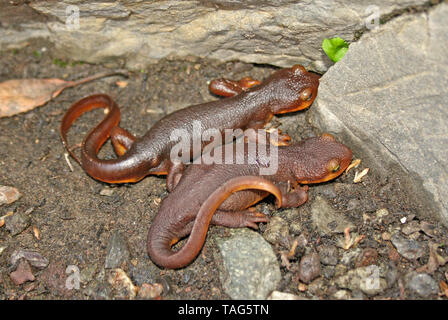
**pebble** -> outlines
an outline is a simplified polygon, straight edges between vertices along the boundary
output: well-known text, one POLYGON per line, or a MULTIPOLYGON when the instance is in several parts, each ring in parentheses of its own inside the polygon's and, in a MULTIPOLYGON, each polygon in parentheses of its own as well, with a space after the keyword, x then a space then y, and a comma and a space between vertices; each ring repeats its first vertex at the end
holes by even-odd
POLYGON ((421 221, 420 226, 421 230, 427 235, 431 237, 435 237, 436 235, 436 230, 435 226, 425 221, 421 221))
POLYGON ((427 250, 427 246, 420 242, 413 240, 409 240, 402 237, 397 234, 393 234, 391 239, 392 243, 395 247, 400 255, 409 260, 414 260, 419 258, 423 256, 427 250))
POLYGON ((361 253, 357 258, 355 262, 355 266, 356 268, 370 265, 375 264, 378 257, 378 252, 376 249, 372 248, 364 248, 361 253))
POLYGON ((110 269, 117 268, 121 266, 123 262, 127 262, 130 256, 126 240, 122 234, 118 231, 114 231, 110 237, 107 252, 105 263, 105 268, 110 269))
POLYGON ((389 211, 385 208, 381 208, 381 209, 376 210, 375 214, 377 219, 382 219, 384 217, 389 215, 389 211))
POLYGON ((327 279, 331 279, 335 274, 335 267, 333 266, 324 266, 322 269, 322 275, 327 279))
POLYGON ((320 278, 317 278, 308 285, 308 292, 313 295, 318 296, 322 296, 325 294, 325 290, 326 288, 324 279, 320 278))
POLYGON ((390 241, 391 239, 391 234, 388 232, 383 232, 381 235, 382 239, 385 241, 390 241))
POLYGON ((19 199, 21 195, 19 191, 16 188, 8 186, 0 186, 0 206, 4 204, 10 204, 14 202, 19 199))
POLYGON ((331 296, 335 299, 340 300, 347 300, 351 299, 351 295, 349 291, 345 290, 338 290, 331 296))
POLYGON ((15 250, 11 255, 10 262, 12 266, 15 266, 19 260, 24 259, 25 259, 33 266, 40 269, 43 269, 47 267, 49 263, 48 259, 44 257, 39 253, 35 251, 29 250, 15 250))
POLYGON ((267 298, 267 300, 307 300, 307 299, 293 294, 284 292, 276 291, 274 290, 267 298))
POLYGON ((31 222, 31 218, 28 214, 20 212, 19 212, 6 217, 4 220, 5 220, 5 227, 10 233, 13 236, 17 235, 21 233, 30 226, 31 222))
POLYGON ((157 283, 152 284, 144 283, 142 285, 138 291, 138 297, 144 299, 153 299, 161 296, 161 295, 163 291, 163 287, 161 284, 157 283))
POLYGON ((402 227, 401 232, 406 235, 409 235, 420 231, 421 230, 420 225, 418 221, 414 220, 415 221, 410 221, 409 223, 402 227))
POLYGON ((320 258, 318 254, 314 252, 311 253, 306 255, 301 258, 299 266, 300 266, 299 274, 299 278, 302 282, 306 283, 310 283, 311 281, 319 276, 321 271, 320 266, 320 258))
POLYGON ((114 189, 106 187, 104 188, 100 191, 100 195, 104 196, 108 196, 109 197, 113 195, 114 193, 114 189))
POLYGON ((218 265, 219 271, 219 278, 222 286, 227 295, 233 299, 266 299, 269 293, 276 288, 281 279, 280 267, 271 245, 264 240, 264 238, 254 231, 245 228, 243 229, 229 229, 230 237, 223 238, 218 236, 214 238, 222 257, 223 263, 218 265))
POLYGON ((369 265, 369 266, 357 268, 349 271, 345 274, 335 279, 335 283, 341 288, 345 289, 349 289, 353 291, 360 290, 367 295, 372 296, 382 293, 387 287, 386 281, 380 275, 378 266, 374 265, 369 265))
POLYGON ((34 281, 35 279, 34 274, 33 276, 31 268, 29 264, 26 260, 22 258, 19 262, 16 270, 10 274, 11 279, 16 285, 20 285, 28 281, 34 281))
POLYGON ((351 222, 347 220, 343 214, 337 211, 331 207, 323 197, 317 196, 313 203, 311 208, 312 218, 312 222, 314 226, 321 234, 328 235, 335 233, 343 233, 346 228, 354 228, 354 226, 351 222))
POLYGON ((417 294, 423 298, 427 298, 438 293, 438 286, 436 281, 429 275, 425 273, 419 273, 411 272, 405 276, 406 287, 417 294))
POLYGON ((393 262, 391 262, 393 261, 389 262, 388 270, 387 271, 385 277, 387 283, 387 287, 390 288, 394 285, 398 278, 398 272, 397 268, 393 262))
POLYGON ((289 232, 289 226, 287 222, 282 218, 278 216, 274 216, 276 217, 271 218, 264 233, 263 234, 263 238, 264 236, 265 240, 272 244, 275 244, 280 242, 288 236, 289 232))
POLYGON ((335 266, 338 262, 338 249, 337 247, 333 245, 328 245, 330 246, 320 246, 318 249, 320 260, 322 264, 327 265, 335 266))
POLYGON ((350 266, 351 264, 355 259, 361 252, 361 250, 360 248, 356 248, 344 252, 341 259, 341 263, 347 266, 350 266))
POLYGON ((324 184, 315 187, 315 190, 320 193, 327 198, 332 199, 337 197, 337 194, 335 190, 334 184, 324 184))
POLYGON ((108 279, 108 283, 116 290, 116 297, 122 298, 133 299, 136 297, 138 289, 132 282, 128 275, 120 268, 115 268, 111 273, 108 279))

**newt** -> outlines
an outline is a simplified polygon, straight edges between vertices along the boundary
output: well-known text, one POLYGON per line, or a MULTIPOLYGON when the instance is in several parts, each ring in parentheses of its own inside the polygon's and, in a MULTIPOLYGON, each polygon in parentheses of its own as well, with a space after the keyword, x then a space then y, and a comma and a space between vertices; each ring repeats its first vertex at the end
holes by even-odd
MULTIPOLYGON (((216 128, 224 135, 224 129, 233 129, 262 128, 275 115, 304 109, 310 106, 316 97, 319 83, 319 75, 307 72, 303 66, 296 65, 290 68, 279 69, 262 82, 245 77, 239 81, 220 79, 212 81, 209 86, 213 93, 226 98, 187 107, 167 115, 150 128, 146 134, 138 138, 119 126, 120 118, 120 109, 110 96, 103 94, 97 94, 86 97, 75 103, 68 109, 62 120, 60 132, 63 143, 70 154, 92 178, 109 183, 121 183, 136 182, 148 175, 167 175, 167 187, 170 191, 174 183, 174 177, 184 169, 184 163, 170 161, 170 150, 176 142, 170 139, 171 133, 177 129, 187 130, 191 134, 193 128, 192 121, 199 121, 204 131, 210 128, 216 128), (74 121, 84 113, 96 108, 104 108, 107 114, 103 120, 89 132, 81 145, 81 154, 79 159, 67 142, 67 134, 74 121), (113 159, 99 159, 98 152, 110 136, 117 158, 113 159)), ((207 144, 203 142, 200 150, 190 150, 191 159, 197 157, 207 144)), ((287 145, 290 139, 288 135, 282 135, 279 144, 287 145)))
MULTIPOLYGON (((160 208, 149 229, 147 240, 147 250, 152 261, 161 267, 170 268, 181 268, 192 262, 201 250, 210 224, 235 228, 242 227, 257 228, 257 223, 269 221, 267 216, 253 210, 252 206, 270 194, 275 196, 278 208, 299 207, 308 200, 308 184, 326 182, 339 176, 351 162, 352 151, 329 134, 318 136, 278 148, 278 168, 276 174, 260 176, 259 172, 260 166, 266 166, 267 157, 259 152, 249 152, 246 145, 244 152, 245 164, 238 164, 234 162, 218 164, 191 164, 186 168, 174 189, 162 202, 160 208), (189 234, 187 241, 177 252, 172 249, 173 245, 189 234)), ((238 149, 234 146, 232 159, 236 159, 238 149)), ((219 146, 212 152, 221 152, 225 146, 219 146)))

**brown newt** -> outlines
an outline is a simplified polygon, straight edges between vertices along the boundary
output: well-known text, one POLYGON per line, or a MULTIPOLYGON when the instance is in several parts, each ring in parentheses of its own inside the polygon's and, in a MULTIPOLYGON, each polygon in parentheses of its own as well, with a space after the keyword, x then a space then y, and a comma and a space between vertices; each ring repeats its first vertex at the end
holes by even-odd
MULTIPOLYGON (((320 137, 313 137, 291 145, 278 148, 278 169, 275 174, 260 176, 258 171, 262 165, 266 165, 267 158, 259 153, 252 155, 245 149, 245 164, 193 164, 188 166, 172 192, 162 202, 159 210, 150 227, 147 240, 147 248, 150 257, 157 265, 168 268, 181 268, 192 262, 202 248, 210 224, 232 227, 248 227, 257 228, 257 222, 267 222, 268 218, 264 214, 253 211, 250 207, 270 194, 277 197, 277 207, 297 207, 307 201, 308 186, 299 185, 324 182, 335 178, 343 172, 351 162, 352 152, 348 147, 336 141, 332 135, 324 134, 320 137), (179 251, 174 251, 171 246, 188 235, 188 239, 179 251)), ((223 146, 219 146, 213 152, 222 152, 223 146)), ((237 150, 234 146, 234 155, 237 150)))
MULTIPOLYGON (((167 187, 171 191, 174 175, 182 171, 185 166, 181 163, 174 163, 170 158, 170 150, 176 142, 170 139, 171 133, 177 129, 187 130, 191 135, 193 128, 192 121, 199 121, 204 131, 210 128, 218 129, 223 135, 225 129, 234 129, 261 128, 275 115, 305 109, 311 105, 317 94, 320 76, 306 71, 304 67, 295 64, 295 66, 278 70, 261 83, 250 78, 245 78, 238 81, 223 79, 214 80, 210 84, 210 90, 216 94, 228 98, 187 107, 172 113, 159 120, 143 137, 137 138, 124 129, 118 127, 120 119, 120 109, 111 97, 103 94, 97 94, 82 99, 71 106, 63 117, 60 130, 63 143, 71 155, 92 178, 105 182, 116 183, 137 182, 149 174, 162 175, 167 174, 167 187), (84 113, 97 108, 107 109, 107 115, 87 136, 82 143, 80 159, 67 142, 67 133, 74 121, 84 113), (118 157, 115 159, 100 159, 97 153, 110 136, 118 157)), ((286 145, 291 138, 284 134, 280 143, 286 145)), ((190 150, 192 159, 200 155, 190 150)), ((207 143, 202 143, 200 153, 207 143)))

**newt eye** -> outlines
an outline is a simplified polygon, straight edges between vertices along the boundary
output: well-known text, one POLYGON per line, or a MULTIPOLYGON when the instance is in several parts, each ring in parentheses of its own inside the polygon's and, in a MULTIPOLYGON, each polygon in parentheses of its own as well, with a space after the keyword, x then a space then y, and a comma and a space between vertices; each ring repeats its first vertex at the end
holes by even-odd
POLYGON ((303 101, 308 101, 312 98, 313 94, 311 89, 309 88, 305 89, 300 93, 300 99, 303 101))
POLYGON ((327 166, 328 171, 333 173, 337 172, 340 168, 340 164, 338 160, 334 159, 330 160, 327 166))

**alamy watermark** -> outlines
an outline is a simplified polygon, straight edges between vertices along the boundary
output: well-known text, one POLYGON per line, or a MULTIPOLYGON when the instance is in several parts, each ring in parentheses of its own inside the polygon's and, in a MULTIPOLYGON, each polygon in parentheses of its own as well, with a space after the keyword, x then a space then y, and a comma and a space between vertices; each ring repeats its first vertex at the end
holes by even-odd
POLYGON ((379 25, 380 17, 380 9, 378 6, 374 5, 370 5, 365 9, 365 13, 367 16, 365 19, 365 25, 368 30, 376 29, 379 25))
POLYGON ((80 288, 80 272, 79 268, 75 265, 68 265, 65 272, 68 274, 65 284, 66 288, 70 290, 74 289, 79 290, 80 288))
POLYGON ((172 148, 170 154, 170 159, 173 163, 180 162, 187 164, 191 163, 196 164, 258 164, 260 175, 271 175, 276 173, 278 168, 278 129, 273 129, 268 132, 263 129, 248 129, 244 130, 238 129, 225 129, 222 131, 216 128, 210 128, 203 130, 202 122, 194 120, 190 129, 176 129, 171 132, 170 140, 176 143, 172 148), (221 148, 214 148, 221 145, 221 148))
POLYGON ((66 8, 66 19, 65 23, 66 27, 69 31, 79 30, 80 26, 80 11, 78 6, 74 5, 68 5, 66 8))

